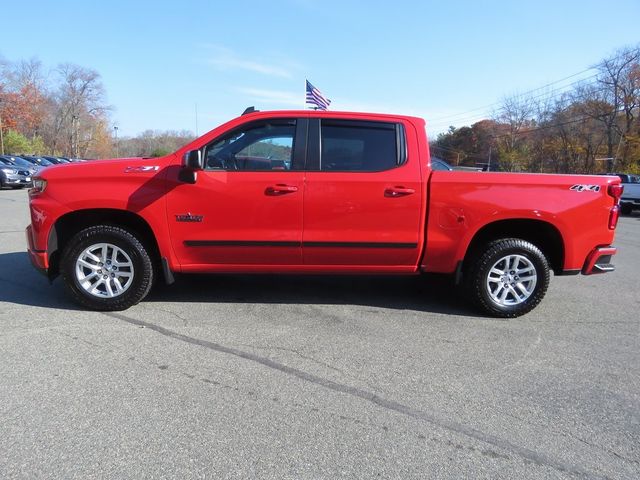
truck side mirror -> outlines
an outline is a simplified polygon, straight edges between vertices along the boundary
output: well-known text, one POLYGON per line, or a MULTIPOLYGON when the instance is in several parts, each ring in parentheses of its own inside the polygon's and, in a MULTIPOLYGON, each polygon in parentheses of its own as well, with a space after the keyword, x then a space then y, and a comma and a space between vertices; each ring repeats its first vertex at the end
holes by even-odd
POLYGON ((192 150, 186 152, 183 157, 183 167, 189 170, 193 171, 202 170, 203 168, 203 163, 201 154, 201 150, 192 150))
POLYGON ((182 162, 183 167, 180 171, 178 175, 179 180, 185 183, 195 184, 197 179, 197 171, 203 169, 203 162, 200 150, 192 150, 186 152, 183 157, 182 162))

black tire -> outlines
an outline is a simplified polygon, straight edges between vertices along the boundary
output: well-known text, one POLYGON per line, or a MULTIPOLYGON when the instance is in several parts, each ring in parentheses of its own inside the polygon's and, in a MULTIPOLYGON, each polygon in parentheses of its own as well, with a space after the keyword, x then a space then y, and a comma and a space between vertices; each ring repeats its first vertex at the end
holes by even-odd
POLYGON ((620 210, 621 214, 625 215, 629 215, 631 214, 633 210, 633 206, 631 204, 627 203, 624 203, 620 205, 620 210))
POLYGON ((69 293, 76 302, 89 309, 101 311, 117 311, 124 310, 140 302, 148 293, 152 286, 154 274, 152 261, 144 245, 130 232, 118 227, 107 225, 98 225, 83 230, 76 234, 68 243, 64 249, 61 259, 60 268, 61 275, 69 293), (117 247, 127 254, 132 264, 133 276, 125 290, 116 296, 108 298, 101 298, 87 291, 80 283, 76 274, 76 263, 86 249, 94 245, 102 243, 110 244, 117 247))
MULTIPOLYGON (((550 274, 548 261, 544 254, 533 244, 524 240, 515 238, 507 238, 490 242, 476 251, 475 255, 471 258, 465 272, 465 290, 471 301, 485 313, 498 318, 514 318, 529 312, 537 306, 545 295, 549 284, 550 274), (493 300, 489 284, 489 276, 494 266, 500 270, 502 264, 496 264, 511 255, 517 255, 521 257, 519 265, 527 265, 535 271, 535 281, 522 282, 523 288, 530 291, 527 298, 519 301, 511 291, 517 291, 519 295, 527 295, 517 286, 519 278, 517 275, 506 280, 507 289, 501 287, 502 280, 496 282, 495 278, 499 274, 493 273, 492 281, 496 286, 494 293, 508 291, 507 297, 500 303, 500 299, 493 300), (521 302, 512 304, 504 304, 508 302, 521 302)), ((505 271, 506 275, 517 270, 505 271)))

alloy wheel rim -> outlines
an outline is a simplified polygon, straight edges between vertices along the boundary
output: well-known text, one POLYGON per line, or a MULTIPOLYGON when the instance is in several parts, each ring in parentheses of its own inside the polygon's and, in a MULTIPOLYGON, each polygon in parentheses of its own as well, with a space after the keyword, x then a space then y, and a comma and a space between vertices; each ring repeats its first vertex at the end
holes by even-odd
POLYGON ((500 306, 513 306, 521 304, 527 301, 534 291, 537 283, 537 275, 535 266, 528 258, 522 255, 513 254, 502 257, 491 267, 487 276, 486 283, 487 290, 492 301, 500 306))
POLYGON ((86 248, 77 258, 75 266, 76 279, 83 290, 93 296, 100 298, 112 298, 120 296, 128 290, 132 283, 134 276, 134 267, 131 258, 124 250, 113 244, 107 243, 97 243, 86 248))

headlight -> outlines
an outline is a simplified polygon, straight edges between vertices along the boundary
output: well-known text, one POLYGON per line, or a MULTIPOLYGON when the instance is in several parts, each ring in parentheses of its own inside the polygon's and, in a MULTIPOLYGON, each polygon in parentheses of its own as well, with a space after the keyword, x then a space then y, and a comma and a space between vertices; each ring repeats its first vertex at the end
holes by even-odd
POLYGON ((38 194, 42 193, 45 189, 47 184, 47 181, 41 178, 34 178, 33 181, 33 188, 30 189, 30 193, 33 194, 38 194))
POLYGON ((1 169, 4 173, 11 174, 16 174, 17 172, 17 170, 10 168, 1 168, 1 169))

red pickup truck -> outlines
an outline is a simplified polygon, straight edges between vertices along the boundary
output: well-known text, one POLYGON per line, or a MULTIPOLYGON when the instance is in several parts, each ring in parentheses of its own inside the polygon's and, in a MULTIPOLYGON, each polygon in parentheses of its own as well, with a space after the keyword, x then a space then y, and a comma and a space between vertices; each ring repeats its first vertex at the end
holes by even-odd
POLYGON ((98 310, 123 310, 143 300, 155 281, 173 282, 174 273, 239 273, 416 274, 434 272, 453 274, 457 283, 465 287, 468 298, 489 315, 512 318, 532 310, 544 298, 551 270, 557 275, 602 273, 614 270, 610 260, 617 250, 611 246, 619 213, 620 181, 618 177, 433 171, 423 119, 398 115, 304 111, 249 112, 211 131, 171 155, 160 158, 127 158, 48 167, 39 174, 30 193, 31 224, 26 231, 31 262, 52 280, 60 273, 72 296, 83 306, 98 310))

